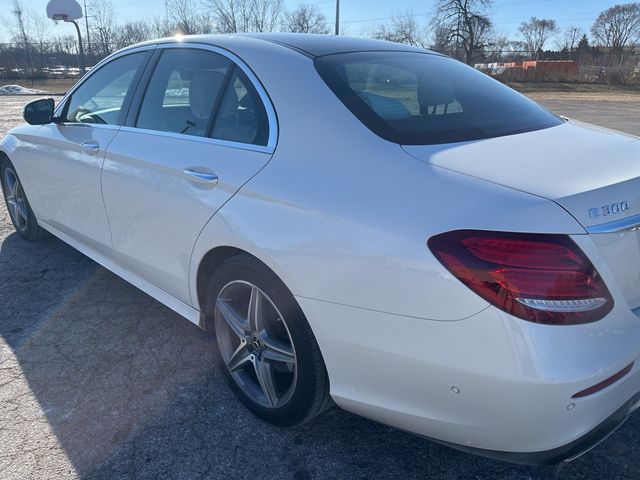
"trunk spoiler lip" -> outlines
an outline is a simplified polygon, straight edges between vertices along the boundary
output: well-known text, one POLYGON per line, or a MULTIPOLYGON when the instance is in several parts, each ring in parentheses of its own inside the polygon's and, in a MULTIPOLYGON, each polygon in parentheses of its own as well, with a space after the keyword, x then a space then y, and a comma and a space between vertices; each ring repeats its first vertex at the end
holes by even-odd
POLYGON ((585 228, 588 234, 596 234, 617 233, 640 230, 640 214, 636 214, 625 218, 597 225, 586 227, 585 228))

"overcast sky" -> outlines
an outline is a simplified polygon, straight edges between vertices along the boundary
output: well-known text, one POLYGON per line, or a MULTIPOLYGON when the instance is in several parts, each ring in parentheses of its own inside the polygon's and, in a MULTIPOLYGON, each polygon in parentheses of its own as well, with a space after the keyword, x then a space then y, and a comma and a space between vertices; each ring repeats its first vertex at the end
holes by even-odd
MULTIPOLYGON (((600 12, 618 3, 626 3, 624 0, 494 0, 493 19, 497 31, 514 39, 518 38, 517 30, 520 23, 532 16, 555 19, 561 29, 574 25, 581 26, 587 33, 594 20, 600 12)), ((432 10, 433 0, 402 0, 398 1, 380 0, 341 0, 341 28, 349 34, 358 35, 369 33, 375 30, 376 25, 395 13, 402 13, 410 9, 423 23, 427 22, 428 17, 432 10)), ((120 21, 131 20, 145 20, 164 13, 164 0, 113 0, 120 21)), ((316 5, 326 16, 331 26, 335 20, 335 0, 318 0, 308 2, 316 5)), ((48 0, 21 0, 27 10, 44 12, 48 0)), ((70 25, 60 24, 51 28, 61 34, 75 32, 70 25)), ((7 41, 9 36, 4 22, 0 22, 0 41, 7 41)), ((285 0, 286 6, 293 9, 300 0, 285 0)), ((3 5, 10 5, 13 0, 0 0, 3 5)), ((7 10, 2 15, 7 16, 7 10)))

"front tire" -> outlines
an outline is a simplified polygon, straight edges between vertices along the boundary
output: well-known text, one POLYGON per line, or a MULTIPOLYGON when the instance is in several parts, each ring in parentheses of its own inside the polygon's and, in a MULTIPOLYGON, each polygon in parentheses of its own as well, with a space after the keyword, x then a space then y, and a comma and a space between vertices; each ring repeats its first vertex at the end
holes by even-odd
POLYGON ((257 416, 273 424, 286 426, 300 424, 313 418, 332 405, 329 393, 329 384, 325 366, 317 343, 305 316, 291 293, 280 279, 267 267, 254 257, 243 254, 227 259, 215 270, 208 283, 205 309, 207 330, 214 335, 214 350, 221 370, 227 382, 240 401, 257 416))
POLYGON ((46 235, 46 231, 39 226, 32 210, 21 182, 14 167, 9 160, 0 158, 0 179, 6 206, 13 225, 19 235, 24 239, 28 241, 34 241, 42 239, 46 235))

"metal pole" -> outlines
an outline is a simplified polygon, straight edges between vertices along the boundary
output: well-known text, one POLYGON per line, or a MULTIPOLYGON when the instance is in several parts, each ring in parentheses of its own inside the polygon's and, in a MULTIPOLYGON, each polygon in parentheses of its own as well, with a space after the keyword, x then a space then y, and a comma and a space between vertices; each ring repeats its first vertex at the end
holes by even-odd
POLYGON ((76 29, 78 37, 79 49, 79 67, 81 71, 82 74, 86 73, 83 47, 80 29, 78 24, 74 19, 70 22, 73 23, 76 29))
POLYGON ((91 40, 90 38, 88 22, 88 15, 87 11, 86 0, 84 0, 84 15, 85 21, 86 35, 86 39, 88 47, 88 53, 89 57, 93 57, 92 50, 91 40))
POLYGON ((339 24, 340 4, 340 0, 336 0, 336 6, 335 25, 335 35, 339 35, 339 24))

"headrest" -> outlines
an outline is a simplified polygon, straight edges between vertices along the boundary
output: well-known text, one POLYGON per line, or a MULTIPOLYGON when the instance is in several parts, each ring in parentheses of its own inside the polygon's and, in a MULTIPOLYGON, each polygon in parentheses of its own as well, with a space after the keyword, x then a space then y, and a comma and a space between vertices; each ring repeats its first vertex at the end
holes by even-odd
POLYGON ((215 101, 224 79, 224 73, 218 71, 208 70, 199 70, 193 72, 189 90, 189 99, 192 112, 196 118, 204 119, 209 117, 213 108, 215 101))
POLYGON ((436 78, 423 78, 419 80, 418 93, 418 100, 421 107, 437 105, 447 105, 456 100, 455 91, 453 84, 436 78))
POLYGON ((357 92, 357 93, 373 111, 386 120, 399 120, 407 118, 410 114, 408 109, 399 101, 395 99, 375 94, 365 91, 357 92))

